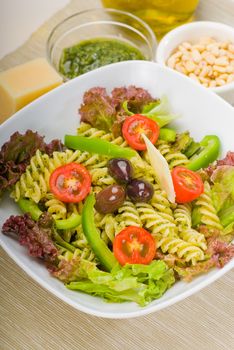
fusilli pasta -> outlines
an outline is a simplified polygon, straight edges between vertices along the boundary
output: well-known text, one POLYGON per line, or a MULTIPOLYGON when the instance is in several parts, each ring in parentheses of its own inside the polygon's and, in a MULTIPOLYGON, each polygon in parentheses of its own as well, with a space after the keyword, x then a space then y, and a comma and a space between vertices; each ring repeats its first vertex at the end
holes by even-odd
POLYGON ((199 261, 204 260, 205 256, 203 250, 198 247, 195 245, 185 241, 177 237, 174 237, 168 236, 166 237, 161 237, 157 242, 157 246, 160 247, 163 253, 178 254, 176 255, 180 258, 184 258, 186 262, 190 262, 194 265, 199 261))
POLYGON ((151 204, 147 203, 137 203, 136 206, 138 212, 143 226, 150 231, 155 238, 162 237, 172 236, 176 236, 176 226, 173 219, 169 220, 163 216, 160 212, 155 211, 155 210, 151 204))
POLYGON ((207 246, 205 238, 203 234, 197 231, 190 226, 192 226, 192 222, 191 217, 192 207, 191 203, 186 203, 184 204, 178 204, 175 210, 174 211, 175 221, 177 225, 178 229, 178 236, 183 240, 198 246, 202 249, 205 250, 207 249, 207 246))
POLYGON ((173 168, 177 166, 185 166, 187 163, 188 165, 188 158, 182 153, 178 151, 174 151, 166 141, 160 140, 159 140, 156 145, 156 146, 163 156, 164 156, 168 163, 170 168, 173 168))
POLYGON ((195 201, 195 205, 198 209, 199 212, 201 216, 201 224, 205 224, 208 228, 213 229, 223 230, 223 228, 221 224, 212 201, 210 190, 210 186, 208 182, 206 181, 205 180, 204 187, 204 193, 202 193, 200 197, 195 201))

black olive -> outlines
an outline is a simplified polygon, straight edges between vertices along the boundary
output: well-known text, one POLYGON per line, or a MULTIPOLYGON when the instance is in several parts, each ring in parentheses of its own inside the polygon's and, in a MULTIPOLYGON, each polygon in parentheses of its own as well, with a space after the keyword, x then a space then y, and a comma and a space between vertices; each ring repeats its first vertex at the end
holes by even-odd
POLYGON ((144 180, 140 179, 133 179, 127 186, 127 194, 128 196, 134 203, 139 202, 149 202, 153 195, 154 191, 152 184, 144 180))
POLYGON ((105 214, 114 212, 124 203, 125 197, 125 190, 122 186, 118 185, 112 185, 107 187, 98 193, 97 192, 96 198, 95 209, 100 213, 105 214))
POLYGON ((109 173, 117 182, 121 183, 126 184, 132 179, 133 173, 133 169, 131 163, 127 159, 121 158, 112 158, 114 159, 110 159, 108 163, 108 169, 109 173))

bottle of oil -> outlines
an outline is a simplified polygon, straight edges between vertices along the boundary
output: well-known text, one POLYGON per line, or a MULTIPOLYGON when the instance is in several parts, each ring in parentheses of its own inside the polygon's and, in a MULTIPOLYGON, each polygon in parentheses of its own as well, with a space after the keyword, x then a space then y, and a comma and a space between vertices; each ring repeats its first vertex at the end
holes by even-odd
POLYGON ((196 8, 198 4, 199 0, 102 0, 102 2, 105 7, 112 8, 130 12, 144 20, 147 24, 148 23, 155 33, 158 40, 165 34, 172 29, 179 25, 189 22, 193 19, 193 15, 196 8))

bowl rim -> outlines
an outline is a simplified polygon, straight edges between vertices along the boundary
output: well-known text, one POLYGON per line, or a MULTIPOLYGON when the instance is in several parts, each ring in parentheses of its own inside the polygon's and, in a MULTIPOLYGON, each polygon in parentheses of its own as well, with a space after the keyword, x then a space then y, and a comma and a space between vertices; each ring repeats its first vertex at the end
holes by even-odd
MULTIPOLYGON (((133 28, 139 32, 144 38, 148 44, 151 49, 152 53, 152 60, 156 61, 155 60, 158 43, 157 38, 153 31, 147 23, 137 16, 136 16, 129 12, 116 9, 112 8, 102 8, 97 7, 95 8, 91 8, 81 11, 76 12, 62 20, 58 24, 53 27, 47 39, 46 44, 46 56, 48 61, 53 65, 51 59, 51 51, 54 45, 51 45, 51 41, 53 36, 60 27, 67 22, 74 18, 84 14, 99 13, 97 12, 104 13, 108 13, 121 14, 133 19, 142 25, 147 31, 150 37, 150 43, 146 36, 140 30, 135 28, 128 24, 126 24, 129 28, 133 28)), ((114 21, 110 20, 106 20, 106 22, 125 24, 118 21, 114 21)), ((96 20, 94 21, 90 20, 89 24, 100 22, 104 22, 101 20, 96 20)))
MULTIPOLYGON (((194 28, 195 29, 199 27, 203 28, 201 27, 216 29, 218 33, 220 31, 226 32, 228 31, 234 34, 234 27, 231 26, 223 23, 212 21, 195 21, 195 22, 184 24, 172 30, 164 36, 158 45, 156 55, 156 61, 160 64, 165 66, 170 69, 175 70, 169 67, 165 64, 164 53, 165 55, 165 46, 167 42, 172 41, 176 38, 182 33, 189 31, 189 30, 194 28)), ((208 89, 217 93, 224 93, 233 89, 234 87, 234 82, 232 82, 219 87, 208 88, 208 89)), ((182 73, 176 72, 180 75, 182 73)), ((172 49, 173 52, 173 50, 177 45, 172 49)))

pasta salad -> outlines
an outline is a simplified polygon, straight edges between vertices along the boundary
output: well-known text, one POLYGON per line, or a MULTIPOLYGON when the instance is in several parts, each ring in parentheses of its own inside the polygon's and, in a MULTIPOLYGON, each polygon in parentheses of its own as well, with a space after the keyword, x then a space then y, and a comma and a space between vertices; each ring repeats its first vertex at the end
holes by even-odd
POLYGON ((109 96, 103 87, 93 87, 85 93, 79 111, 81 121, 76 135, 65 135, 64 144, 59 139, 46 144, 43 137, 30 129, 23 134, 16 132, 2 147, 0 153, 0 194, 7 190, 22 213, 8 218, 2 228, 2 233, 17 238, 32 256, 42 259, 51 275, 61 280, 68 289, 101 297, 110 302, 134 301, 142 307, 163 295, 166 290, 179 280, 190 281, 199 274, 204 273, 215 267, 221 268, 234 257, 234 246, 232 242, 234 230, 234 152, 229 151, 224 159, 218 160, 220 149, 220 141, 217 135, 207 135, 199 142, 193 139, 189 131, 179 132, 169 124, 177 117, 170 113, 169 104, 165 96, 160 99, 152 97, 145 89, 133 86, 115 88, 109 96))

